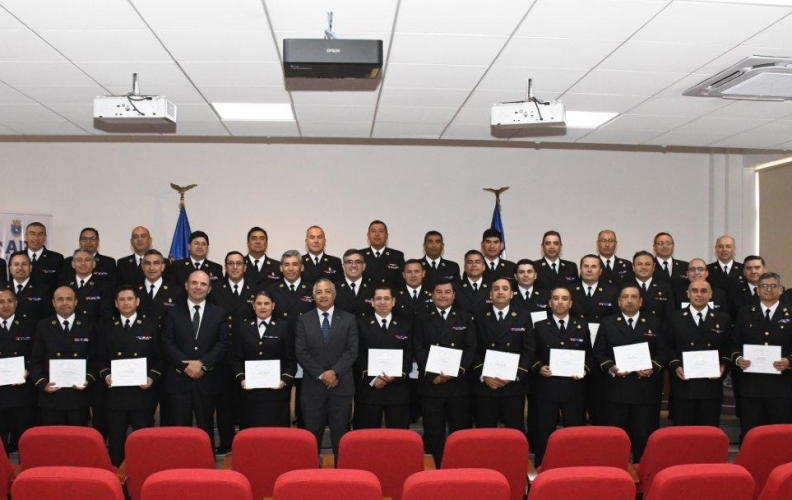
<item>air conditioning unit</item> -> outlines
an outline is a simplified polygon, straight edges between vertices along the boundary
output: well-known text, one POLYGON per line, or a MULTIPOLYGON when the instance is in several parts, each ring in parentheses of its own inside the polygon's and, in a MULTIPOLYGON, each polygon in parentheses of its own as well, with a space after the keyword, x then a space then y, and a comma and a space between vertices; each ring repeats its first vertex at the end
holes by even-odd
POLYGON ((686 90, 682 95, 700 97, 716 97, 728 99, 759 100, 768 100, 777 101, 792 100, 792 58, 785 57, 751 56, 686 90))

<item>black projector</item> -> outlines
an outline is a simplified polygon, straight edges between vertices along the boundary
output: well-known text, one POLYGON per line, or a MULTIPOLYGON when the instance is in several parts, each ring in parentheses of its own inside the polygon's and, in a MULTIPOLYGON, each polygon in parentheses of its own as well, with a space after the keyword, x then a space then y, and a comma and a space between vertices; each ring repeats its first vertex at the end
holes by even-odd
POLYGON ((285 78, 331 78, 374 79, 379 75, 383 62, 382 40, 326 39, 283 39, 283 61, 285 78))

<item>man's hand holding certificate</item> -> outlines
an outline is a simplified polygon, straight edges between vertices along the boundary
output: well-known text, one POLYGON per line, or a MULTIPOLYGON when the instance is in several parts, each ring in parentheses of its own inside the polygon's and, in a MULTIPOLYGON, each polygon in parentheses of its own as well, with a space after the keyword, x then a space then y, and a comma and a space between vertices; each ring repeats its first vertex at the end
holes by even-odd
POLYGON ((432 345, 429 350, 425 372, 441 374, 435 380, 436 384, 445 382, 449 379, 458 376, 460 368, 463 351, 459 349, 455 349, 432 345), (438 382, 437 379, 443 379, 438 382))
POLYGON ((641 342, 641 343, 618 346, 613 347, 615 365, 618 370, 618 374, 628 374, 631 372, 638 372, 639 376, 649 376, 641 374, 652 370, 652 365, 648 342, 641 342))
POLYGON ((492 350, 487 349, 482 371, 482 375, 485 379, 489 378, 494 379, 499 382, 494 388, 498 388, 506 385, 504 382, 516 381, 520 356, 519 354, 492 350))
POLYGON ((745 373, 754 373, 779 375, 782 370, 776 368, 776 362, 782 359, 781 346, 775 345, 760 345, 744 344, 742 357, 738 361, 738 363, 745 373))
POLYGON ((585 351, 572 349, 560 349, 550 348, 549 369, 552 376, 576 378, 583 378, 585 375, 585 351))
POLYGON ((86 373, 86 359, 58 360, 53 359, 49 361, 49 379, 51 388, 68 388, 83 389, 87 386, 86 373))

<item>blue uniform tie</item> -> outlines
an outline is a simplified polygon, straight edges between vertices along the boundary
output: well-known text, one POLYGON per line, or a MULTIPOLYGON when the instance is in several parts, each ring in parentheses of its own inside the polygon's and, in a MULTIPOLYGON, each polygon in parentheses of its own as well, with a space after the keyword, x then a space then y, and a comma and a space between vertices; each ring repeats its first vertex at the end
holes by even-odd
POLYGON ((323 336, 324 343, 329 343, 329 337, 330 325, 328 317, 330 313, 324 312, 323 315, 323 319, 321 327, 323 336))

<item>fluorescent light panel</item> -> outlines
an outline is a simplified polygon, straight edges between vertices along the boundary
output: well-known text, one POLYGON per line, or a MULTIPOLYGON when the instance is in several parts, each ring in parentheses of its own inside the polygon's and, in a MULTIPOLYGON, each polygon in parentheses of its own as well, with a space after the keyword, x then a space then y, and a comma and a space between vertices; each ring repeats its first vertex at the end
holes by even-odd
POLYGON ((603 125, 619 115, 619 113, 611 112, 598 112, 572 111, 567 110, 565 116, 565 126, 568 128, 597 128, 603 125))
POLYGON ((212 106, 220 117, 222 121, 293 121, 295 120, 290 103, 212 103, 212 106))

